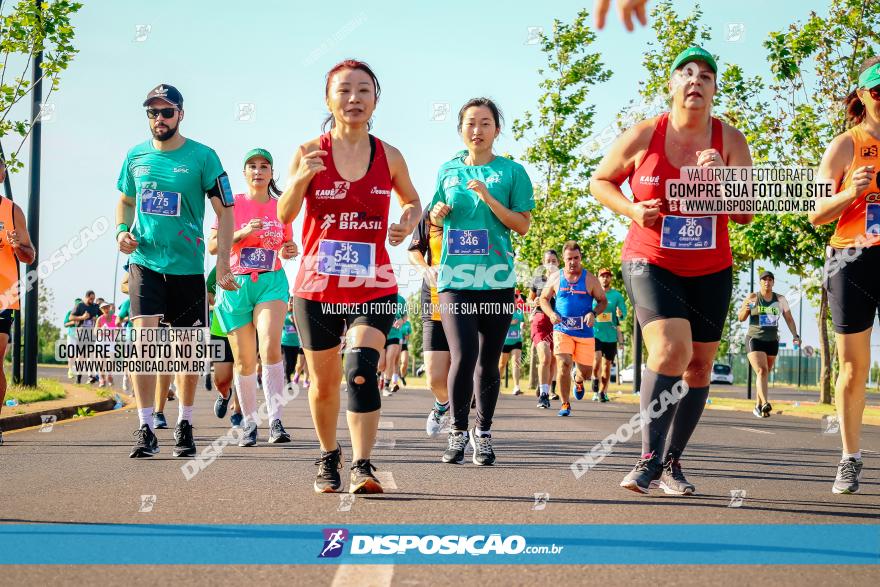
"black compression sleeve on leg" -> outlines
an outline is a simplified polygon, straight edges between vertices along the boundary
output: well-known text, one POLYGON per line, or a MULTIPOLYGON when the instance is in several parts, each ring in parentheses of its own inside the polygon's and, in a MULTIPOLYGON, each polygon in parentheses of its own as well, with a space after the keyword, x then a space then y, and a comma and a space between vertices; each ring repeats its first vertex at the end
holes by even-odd
POLYGON ((348 391, 348 411, 356 413, 367 413, 381 409, 381 400, 377 376, 377 367, 380 355, 379 351, 366 347, 355 347, 345 354, 344 369, 348 391), (361 382, 356 381, 361 378, 361 382))
POLYGON ((663 375, 646 368, 641 382, 640 395, 640 408, 643 415, 642 440, 642 455, 654 453, 658 458, 662 458, 662 452, 665 446, 667 436, 675 414, 676 404, 668 404, 665 410, 658 414, 662 405, 661 396, 662 392, 672 393, 674 385, 681 381, 681 377, 663 375), (650 415, 657 414, 656 418, 650 415), (652 405, 656 400, 656 404, 652 405))
POLYGON ((709 392, 709 386, 697 388, 690 388, 687 394, 680 401, 671 426, 668 445, 664 454, 677 460, 681 456, 701 418, 709 392))

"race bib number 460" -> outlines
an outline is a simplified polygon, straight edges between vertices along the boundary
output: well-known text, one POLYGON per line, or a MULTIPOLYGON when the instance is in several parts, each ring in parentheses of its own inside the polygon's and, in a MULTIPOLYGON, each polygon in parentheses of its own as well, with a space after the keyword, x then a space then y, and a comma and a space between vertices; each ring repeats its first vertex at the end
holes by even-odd
POLYGON ((488 229, 483 229, 473 230, 449 229, 447 235, 447 251, 449 255, 488 255, 488 229))
POLYGON ((256 270, 263 270, 270 271, 274 268, 276 256, 276 251, 269 249, 254 247, 244 247, 241 251, 239 262, 240 266, 245 269, 256 270))
POLYGON ((323 240, 319 242, 318 255, 318 265, 317 272, 322 275, 367 277, 371 278, 375 277, 375 245, 371 243, 365 243, 330 240, 323 240))
POLYGON ((663 219, 661 234, 661 247, 670 249, 699 250, 714 249, 716 245, 715 216, 689 217, 666 215, 663 219))
POLYGON ((144 189, 141 193, 141 212, 147 214, 159 216, 180 216, 180 210, 181 194, 177 192, 158 191, 149 189, 144 189))

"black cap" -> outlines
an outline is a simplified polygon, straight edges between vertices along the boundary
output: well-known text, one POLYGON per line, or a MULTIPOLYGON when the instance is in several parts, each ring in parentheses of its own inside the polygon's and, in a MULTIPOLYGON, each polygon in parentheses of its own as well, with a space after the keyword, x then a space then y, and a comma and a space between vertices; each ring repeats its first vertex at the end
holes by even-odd
POLYGON ((768 277, 775 280, 775 277, 773 273, 765 270, 761 274, 759 278, 761 280, 768 277))
POLYGON ((150 101, 154 99, 161 99, 181 109, 183 104, 183 98, 180 92, 174 87, 168 84, 160 84, 151 90, 143 103, 143 106, 147 106, 150 101))

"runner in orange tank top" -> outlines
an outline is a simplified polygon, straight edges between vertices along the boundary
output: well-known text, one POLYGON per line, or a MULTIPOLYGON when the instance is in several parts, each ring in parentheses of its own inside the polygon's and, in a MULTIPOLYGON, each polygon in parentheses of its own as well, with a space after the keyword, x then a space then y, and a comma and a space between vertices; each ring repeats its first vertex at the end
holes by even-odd
MULTIPOLYGON (((31 242, 24 214, 19 206, 6 197, 0 196, 0 366, 4 361, 14 317, 13 312, 20 309, 19 296, 19 263, 31 264, 37 255, 31 242)), ((7 385, 5 371, 0 367, 0 411, 4 404, 7 385)), ((0 156, 0 186, 5 182, 7 170, 5 162, 0 156)), ((2 431, 0 428, 0 444, 3 444, 2 431)))
POLYGON ((347 331, 344 373, 348 391, 347 419, 352 442, 351 493, 382 493, 382 486, 374 475, 370 457, 377 434, 381 403, 376 372, 397 304, 397 286, 384 241, 397 247, 415 228, 421 215, 421 205, 401 152, 368 133, 380 92, 378 79, 366 63, 349 59, 334 66, 327 75, 325 97, 330 113, 331 130, 299 147, 290 165, 290 183, 278 202, 278 218, 284 223, 291 223, 306 204, 303 231, 303 256, 293 291, 295 319, 313 383, 309 389, 309 403, 321 449, 315 492, 328 493, 341 491, 342 453, 336 437, 343 364, 339 357, 343 333, 347 331), (389 220, 389 205, 393 190, 403 211, 397 223, 389 220))
POLYGON ((821 200, 809 220, 816 226, 838 221, 826 255, 825 278, 840 363, 835 395, 843 445, 843 452, 832 491, 836 494, 849 494, 858 492, 862 464, 860 446, 861 423, 865 405, 865 388, 871 357, 871 335, 874 322, 880 308, 880 245, 880 215, 880 186, 876 170, 880 163, 880 58, 872 57, 861 65, 857 88, 844 100, 851 129, 834 138, 823 156, 818 175, 833 182, 835 196, 821 200))
MULTIPOLYGON (((672 66, 669 88, 673 98, 670 112, 631 127, 616 141, 591 178, 591 192, 603 205, 632 220, 623 251, 623 278, 648 348, 648 359, 640 390, 642 413, 666 394, 685 390, 686 395, 646 423, 642 435, 642 456, 631 473, 626 476, 620 486, 645 494, 655 480, 666 493, 690 496, 696 488, 683 476, 679 459, 701 417, 708 394, 712 366, 726 319, 732 288, 732 263, 726 216, 676 216, 665 201, 665 181, 678 178, 681 166, 751 166, 751 157, 744 136, 736 129, 712 117, 711 112, 716 86, 717 65, 712 55, 700 47, 690 47, 677 56, 672 66), (619 188, 628 179, 635 199, 631 202, 619 188)), ((729 217, 740 225, 751 221, 750 214, 729 217)))

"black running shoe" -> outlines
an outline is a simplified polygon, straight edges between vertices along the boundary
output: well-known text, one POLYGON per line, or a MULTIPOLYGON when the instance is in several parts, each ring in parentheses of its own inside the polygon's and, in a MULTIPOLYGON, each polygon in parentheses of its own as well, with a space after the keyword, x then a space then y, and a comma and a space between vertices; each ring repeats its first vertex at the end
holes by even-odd
POLYGON ((770 416, 772 412, 772 405, 768 402, 762 406, 761 410, 765 418, 766 417, 770 417, 770 416))
POLYGON ((464 431, 453 431, 448 432, 448 447, 442 457, 442 462, 450 464, 461 464, 464 460, 466 447, 468 443, 468 432, 464 431))
POLYGON ((339 472, 342 467, 342 455, 341 448, 338 446, 336 450, 328 452, 321 452, 320 458, 314 462, 320 467, 314 483, 314 490, 318 493, 330 493, 339 492, 341 485, 341 477, 339 472))
POLYGON ((491 434, 487 434, 477 435, 475 428, 470 432, 470 443, 473 451, 472 460, 475 465, 492 465, 495 461, 496 457, 492 445, 492 439, 491 434))
POLYGON ((227 413, 229 404, 232 398, 233 391, 230 388, 229 395, 225 398, 219 394, 214 403, 214 412, 216 417, 221 419, 224 418, 227 413))
POLYGON ((539 396, 539 400, 537 406, 539 408, 546 409, 551 408, 550 399, 547 394, 543 394, 539 396))
POLYGON ((351 468, 351 475, 349 492, 353 494, 375 494, 384 492, 380 482, 373 474, 376 469, 368 459, 361 459, 354 462, 351 468))
POLYGON ((279 418, 271 421, 269 437, 269 443, 289 443, 291 440, 290 435, 286 432, 279 418))
POLYGON ((188 420, 183 420, 176 425, 174 436, 176 443, 172 453, 174 457, 190 457, 196 455, 196 446, 193 438, 192 427, 188 420))
POLYGON ((404 387, 407 386, 407 383, 405 378, 402 374, 400 377, 400 379, 404 387))
POLYGON ((153 417, 153 429, 165 429, 168 427, 166 418, 162 412, 154 412, 153 417))
POLYGON ((620 484, 620 486, 642 494, 647 494, 651 485, 652 481, 659 480, 663 470, 663 466, 659 458, 652 453, 641 457, 634 468, 624 479, 620 484))
POLYGON ((553 392, 550 396, 550 400, 554 400, 555 401, 560 399, 560 397, 557 393, 553 392))
POLYGON ((159 451, 157 438, 147 424, 143 424, 140 428, 133 433, 135 439, 135 443, 130 454, 130 458, 139 458, 155 456, 159 451))
POLYGON ((659 479, 658 485, 666 494, 679 495, 692 495, 695 491, 695 486, 687 481, 682 471, 679 459, 674 459, 668 456, 666 461, 663 465, 663 470, 659 479))
POLYGON ((400 388, 399 384, 395 382, 394 384, 393 382, 390 389, 392 393, 394 393, 398 392, 400 388))
POLYGON ((602 403, 606 403, 610 401, 606 392, 600 392, 599 397, 599 401, 602 403))
POLYGON ((205 375, 205 386, 208 391, 212 391, 212 378, 210 373, 209 373, 205 375))

